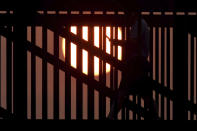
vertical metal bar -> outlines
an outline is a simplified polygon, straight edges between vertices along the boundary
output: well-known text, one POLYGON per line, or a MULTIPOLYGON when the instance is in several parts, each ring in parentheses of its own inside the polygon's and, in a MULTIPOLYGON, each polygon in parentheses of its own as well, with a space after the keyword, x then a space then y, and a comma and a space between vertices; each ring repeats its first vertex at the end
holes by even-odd
POLYGON ((15 15, 17 15, 18 18, 17 23, 14 29, 15 35, 16 40, 14 44, 14 53, 13 51, 14 56, 14 60, 13 62, 14 66, 13 79, 14 77, 13 83, 14 81, 14 112, 16 116, 17 119, 27 119, 27 55, 26 44, 24 41, 26 40, 27 34, 27 29, 25 25, 21 24, 21 21, 20 21, 23 17, 22 12, 18 11, 15 15), (20 78, 19 76, 20 74, 20 78))
MULTIPOLYGON (((110 87, 113 91, 115 89, 115 85, 114 81, 117 82, 116 78, 115 77, 115 70, 113 66, 114 65, 110 65, 110 87)), ((113 26, 110 26, 110 38, 113 39, 113 26)), ((110 50, 112 57, 113 55, 113 46, 111 42, 110 44, 110 50)), ((110 99, 110 106, 111 108, 112 100, 112 99, 110 99)))
MULTIPOLYGON (((35 81, 36 83, 35 78, 36 74, 35 67, 35 56, 34 52, 31 52, 31 119, 36 119, 36 90, 35 81)), ((32 44, 36 45, 35 44, 35 32, 36 34, 35 30, 35 26, 32 26, 31 38, 32 44)))
MULTIPOLYGON (((107 43, 106 40, 107 38, 106 37, 107 33, 106 35, 107 28, 105 24, 104 26, 103 29, 104 27, 103 32, 103 51, 106 52, 106 47, 107 43)), ((107 64, 105 60, 103 60, 103 77, 102 82, 106 85, 107 84, 106 69, 106 64, 107 64)), ((105 120, 106 116, 106 111, 107 111, 106 109, 107 105, 106 107, 107 101, 106 103, 107 97, 105 96, 103 96, 103 117, 105 120)), ((106 15, 107 13, 107 12, 105 9, 103 12, 103 15, 106 15)))
MULTIPOLYGON (((150 50, 149 58, 150 58, 150 65, 151 65, 151 67, 153 67, 153 27, 152 26, 150 27, 150 44, 149 44, 149 50, 150 50)), ((151 70, 151 72, 150 72, 150 78, 153 78, 153 70, 151 70)), ((151 69, 153 69, 151 68, 151 69)))
MULTIPOLYGON (((153 53, 153 27, 151 24, 150 31, 150 45, 149 43, 150 56, 149 54, 150 62, 151 70, 149 75, 151 76, 149 77, 153 79, 153 56, 154 58, 153 53)), ((146 110, 148 107, 151 107, 147 104, 149 103, 144 103, 145 105, 144 106, 146 110)), ((151 102, 155 102, 153 100, 153 95, 151 95, 151 102)), ((151 91, 152 89, 154 87, 151 87, 151 91)), ((152 104, 151 106, 153 106, 152 104)), ((145 119, 146 121, 146 118, 145 119)))
MULTIPOLYGON (((106 97, 102 94, 101 93, 102 97, 102 119, 105 119, 106 115, 106 97)), ((105 84, 106 84, 106 62, 107 61, 103 60, 103 65, 102 63, 103 69, 103 70, 101 82, 105 84)), ((106 26, 103 26, 103 35, 102 33, 103 39, 103 50, 105 53, 106 49, 106 26)))
MULTIPOLYGON (((88 119, 89 119, 93 120, 94 118, 94 89, 91 87, 94 86, 92 83, 87 86, 89 86, 88 89, 88 119)), ((88 75, 92 78, 94 78, 94 63, 93 65, 94 61, 94 57, 93 55, 89 53, 88 56, 88 75)), ((91 26, 89 26, 88 33, 88 38, 90 42, 95 43, 93 42, 94 40, 94 28, 91 24, 91 26)))
MULTIPOLYGON (((161 85, 164 86, 164 80, 165 82, 164 77, 165 74, 164 69, 165 62, 164 55, 165 51, 164 40, 164 27, 161 27, 161 85)), ((163 121, 164 117, 164 96, 165 95, 161 94, 161 118, 163 121)))
MULTIPOLYGON (((7 43, 6 46, 7 44, 7 49, 6 54, 7 52, 7 60, 6 58, 7 65, 6 63, 7 67, 7 74, 6 72, 7 76, 7 101, 6 99, 7 105, 7 109, 10 113, 12 109, 12 43, 10 39, 7 39, 7 43)), ((8 26, 7 28, 10 33, 11 31, 11 26, 8 26)))
POLYGON ((156 38, 155 43, 155 69, 156 67, 155 72, 156 72, 155 75, 156 73, 156 78, 155 78, 158 83, 159 81, 159 66, 158 68, 159 64, 159 28, 157 27, 155 27, 155 40, 156 38))
MULTIPOLYGON (((159 63, 159 56, 158 58, 159 54, 159 29, 160 28, 156 27, 155 36, 156 36, 155 45, 155 69, 156 79, 155 77, 156 82, 159 82, 159 67, 158 69, 159 63)), ((159 96, 157 91, 155 91, 156 106, 158 107, 159 103, 159 96)), ((157 112, 158 114, 158 111, 157 112)))
MULTIPOLYGON (((115 86, 115 90, 118 90, 118 82, 117 84, 118 80, 118 69, 115 69, 115 77, 114 75, 115 79, 115 84, 116 82, 115 86)), ((126 108, 122 108, 121 112, 122 118, 122 120, 125 120, 126 118, 126 108)), ((119 36, 118 35, 118 28, 120 27, 116 26, 115 29, 115 39, 119 40, 118 39, 119 36)), ((119 56, 118 52, 119 54, 118 49, 118 45, 115 45, 115 56, 118 60, 118 54, 119 56)), ((126 30, 123 30, 124 27, 122 27, 122 38, 121 40, 124 40, 125 36, 125 34, 124 33, 126 32, 123 32, 124 31, 126 30)), ((129 99, 129 97, 126 98, 129 99)))
MULTIPOLYGON (((170 27, 167 27, 167 86, 169 90, 170 88, 170 56, 171 58, 170 53, 170 27)), ((167 120, 170 120, 170 99, 171 98, 167 97, 167 120)))
MULTIPOLYGON (((149 52, 150 50, 149 54, 150 52, 149 57, 150 62, 151 70, 149 74, 150 78, 154 79, 153 78, 153 69, 154 71, 153 66, 154 68, 153 63, 153 58, 154 60, 153 51, 153 47, 154 49, 153 44, 153 25, 151 25, 151 22, 149 26, 150 26, 150 36, 149 43, 150 41, 149 46, 149 52)), ((149 106, 145 101, 144 106, 146 110, 149 106)), ((152 97, 151 98, 151 102, 155 102, 153 100, 153 95, 151 95, 152 97)), ((152 11, 151 13, 150 11, 150 18, 153 14, 152 11)), ((151 91, 152 89, 154 87, 151 87, 151 91)), ((146 121, 146 116, 145 119, 146 121)), ((153 106, 152 104, 151 106, 153 106)))
MULTIPOLYGON (((138 102, 139 107, 141 107, 141 96, 138 95, 138 99, 137 104, 138 102)), ((141 120, 141 116, 142 115, 138 114, 138 120, 141 120)))
POLYGON ((2 46, 1 38, 2 36, 0 34, 0 107, 1 105, 1 62, 2 64, 1 59, 1 55, 2 57, 1 52, 1 48, 2 50, 1 44, 2 46))
POLYGON ((176 25, 173 31, 174 31, 173 52, 173 89, 175 94, 174 95, 176 96, 173 103, 173 116, 174 120, 186 120, 187 118, 185 107, 186 102, 187 98, 186 97, 188 82, 188 59, 188 44, 186 44, 188 41, 188 37, 186 22, 187 24, 187 20, 185 16, 175 16, 175 25, 176 25), (183 74, 181 75, 180 76, 180 71, 183 74))
MULTIPOLYGON (((118 90, 118 82, 117 84, 118 80, 118 72, 116 68, 114 70, 114 90, 118 90)), ((115 53, 114 51, 115 55, 115 58, 118 58, 118 49, 117 45, 114 45, 115 49, 115 53)), ((119 27, 115 26, 115 38, 117 41, 118 37, 118 28, 119 27)), ((112 53, 113 55, 113 52, 112 53)), ((117 119, 117 118, 116 117, 116 119, 117 119)))
MULTIPOLYGON (((71 76, 70 72, 66 71, 65 74, 65 118, 66 120, 70 120, 71 118, 71 76)), ((65 62, 69 64, 67 65, 70 65, 71 60, 70 56, 71 58, 71 43, 70 39, 67 38, 66 41, 66 53, 65 62)), ((70 26, 66 26, 65 30, 68 32, 70 32, 70 26)))
MULTIPOLYGON (((77 90, 76 88, 77 92, 76 90, 77 94, 77 119, 82 119, 82 80, 81 82, 78 78, 77 81, 77 90)), ((78 45, 77 50, 77 67, 78 71, 82 72, 82 50, 78 45)), ((82 26, 80 26, 82 25, 78 26, 77 30, 77 34, 81 39, 82 37, 82 26)))
MULTIPOLYGON (((196 46, 196 67, 195 68, 196 68, 196 79, 195 80, 196 81, 196 87, 195 88, 196 88, 196 93, 195 94, 196 94, 196 96, 195 96, 196 98, 194 98, 196 102, 195 104, 197 103, 197 37, 195 37, 195 41, 194 42, 196 46)), ((197 114, 196 115, 197 115, 197 114)), ((196 116, 197 117, 197 116, 196 116)), ((196 118, 197 119, 197 118, 196 118)))
MULTIPOLYGON (((56 64, 54 66, 54 119, 59 119, 59 65, 57 61, 56 64)), ((59 59, 59 37, 57 33, 55 31, 54 34, 54 54, 57 59, 59 59)))
MULTIPOLYGON (((99 92, 99 119, 103 119, 103 107, 104 109, 103 105, 104 97, 102 93, 103 92, 99 92)), ((103 63, 101 59, 99 59, 99 81, 102 82, 103 82, 103 67, 102 63, 103 63)), ((103 38, 102 32, 103 34, 102 30, 103 31, 101 26, 99 26, 99 45, 100 49, 102 49, 103 43, 102 39, 103 41, 102 37, 103 38)))
MULTIPOLYGON (((187 72, 188 70, 188 81, 187 92, 186 96, 187 94, 187 100, 190 101, 191 101, 191 35, 188 33, 187 35, 188 39, 187 43, 188 47, 188 55, 187 53, 188 61, 188 67, 187 72)), ((188 109, 186 109, 187 115, 187 120, 191 120, 191 111, 188 109)))
MULTIPOLYGON (((42 66, 42 74, 43 78, 41 79, 43 79, 42 84, 42 117, 43 119, 47 119, 48 110, 47 109, 47 82, 48 84, 47 79, 47 63, 46 59, 43 59, 42 66)), ((43 39, 42 38, 43 42, 42 41, 43 46, 42 47, 44 55, 46 55, 47 51, 47 28, 43 27, 42 33, 43 39)))
MULTIPOLYGON (((128 27, 123 27, 123 32, 122 30, 123 34, 122 36, 123 40, 125 40, 129 41, 130 39, 130 26, 126 26, 128 27), (125 37, 126 35, 126 39, 125 37)), ((122 60, 125 61, 127 57, 126 55, 127 51, 126 53, 127 49, 126 51, 126 45, 123 45, 122 49, 122 53, 123 57, 122 55, 122 60)), ((129 120, 130 118, 130 112, 129 114, 130 110, 128 109, 126 109, 126 117, 128 118, 125 118, 129 120)), ((122 78, 125 74, 125 72, 122 72, 122 78)), ((128 98, 129 100, 129 97, 128 98)), ((134 112, 133 113, 134 115, 134 112)))
MULTIPOLYGON (((167 27, 164 27, 164 44, 165 48, 164 51, 165 57, 164 55, 165 59, 164 57, 165 61, 164 59, 165 63, 165 67, 164 68, 165 72, 164 79, 165 79, 164 84, 166 88, 168 88, 167 83, 167 76, 168 78, 167 74, 168 76, 167 71, 167 63, 168 65, 167 60, 168 51, 167 48, 168 48, 167 45, 167 38, 168 40, 167 35, 167 27)), ((164 120, 167 120, 167 96, 164 96, 164 120)))
MULTIPOLYGON (((193 104, 194 102, 194 38, 192 34, 191 35, 191 43, 190 41, 191 45, 191 53, 190 51, 191 55, 191 66, 190 64, 191 70, 191 82, 190 80, 191 84, 191 91, 190 95, 191 93, 191 98, 190 99, 193 104)), ((194 113, 193 112, 189 113, 191 114, 191 117, 190 117, 192 121, 194 118, 194 113)))
MULTIPOLYGON (((136 100, 137 97, 134 93, 133 96, 133 102, 136 106, 137 105, 136 100)), ((135 110, 133 112, 133 120, 137 120, 137 117, 136 119, 137 115, 137 114, 135 110)))

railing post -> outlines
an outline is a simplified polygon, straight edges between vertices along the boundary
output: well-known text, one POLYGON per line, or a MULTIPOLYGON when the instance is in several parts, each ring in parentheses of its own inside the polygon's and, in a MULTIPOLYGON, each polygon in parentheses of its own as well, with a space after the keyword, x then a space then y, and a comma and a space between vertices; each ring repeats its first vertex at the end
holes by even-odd
MULTIPOLYGON (((42 73, 43 77, 42 88, 42 117, 45 121, 47 119, 48 111, 47 106, 48 108, 47 103, 47 90, 48 92, 47 87, 48 87, 47 84, 48 84, 47 77, 47 66, 48 68, 47 64, 47 60, 45 59, 43 59, 42 66, 42 73)), ((43 27, 42 33, 43 37, 42 43, 43 45, 43 51, 45 55, 47 52, 47 28, 43 27)))
POLYGON ((14 25, 15 41, 14 45, 13 46, 13 57, 14 55, 13 64, 14 64, 13 71, 13 79, 14 85, 13 83, 14 89, 14 93, 13 91, 14 99, 14 112, 16 116, 17 119, 27 119, 27 53, 25 40, 27 35, 26 36, 27 30, 26 32, 26 27, 23 23, 24 17, 25 16, 21 15, 25 13, 21 11, 16 11, 16 12, 15 16, 17 17, 16 21, 17 24, 14 25))
MULTIPOLYGON (((83 84, 81 80, 79 79, 77 79, 77 97, 76 95, 77 99, 77 119, 80 119, 78 120, 82 119, 83 114, 82 110, 83 106, 82 103, 83 105, 82 100, 83 96, 82 92, 83 92, 82 88, 83 84)), ((82 72, 82 50, 78 45, 77 50, 77 69, 82 72)), ((77 34, 81 39, 82 37, 82 26, 80 26, 82 25, 78 26, 77 33, 77 34)))
MULTIPOLYGON (((67 71, 65 73, 65 118, 66 120, 70 120, 71 118, 71 73, 67 71)), ((65 49, 66 47, 66 53, 65 62, 68 63, 69 66, 71 62, 71 57, 70 53, 71 53, 70 49, 71 49, 70 39, 67 38, 66 40, 66 44, 65 49)), ((70 26, 66 26, 65 29, 68 32, 70 32, 70 26)))
MULTIPOLYGON (((57 62, 54 66, 54 119, 59 119, 59 63, 57 62)), ((56 58, 59 58, 59 37, 57 33, 55 31, 54 36, 54 54, 56 58)))
MULTIPOLYGON (((7 61, 6 59, 7 65, 7 109, 10 113, 12 110, 12 43, 10 39, 7 39, 7 61)), ((10 32, 11 30, 12 32, 10 24, 7 28, 10 32)))
POLYGON ((1 55, 2 57, 1 52, 2 47, 1 44, 2 46, 1 38, 2 36, 0 34, 0 107, 1 105, 1 71, 2 73, 1 68, 1 62, 2 64, 1 59, 1 55))
POLYGON ((188 51, 187 38, 186 21, 185 16, 175 16, 175 21, 174 38, 174 42, 173 53, 174 59, 173 64, 174 62, 173 68, 174 72, 172 73, 174 74, 173 79, 174 92, 175 94, 174 107, 173 114, 174 120, 185 120, 187 119, 186 115, 185 106, 185 101, 187 100, 186 96, 187 96, 186 92, 187 94, 188 76, 188 71, 187 73, 188 65, 188 51))
MULTIPOLYGON (((106 106, 105 95, 104 97, 103 92, 100 92, 99 97, 99 119, 102 120, 100 119, 105 119, 106 106)), ((106 84, 106 69, 105 62, 100 59, 99 60, 99 81, 105 84, 106 84)), ((101 27, 100 25, 99 30, 99 37, 100 35, 99 39, 100 43, 99 41, 99 47, 105 51, 106 41, 105 42, 106 38, 104 34, 106 31, 105 27, 101 27)))
MULTIPOLYGON (((92 86, 95 86, 91 83, 91 84, 87 86, 89 86, 88 91, 88 118, 89 120, 93 120, 94 118, 94 90, 92 86)), ((92 62, 94 62, 93 58, 94 60, 94 56, 93 55, 89 53, 88 56, 88 75, 92 78, 94 78, 94 63, 92 62)), ((94 37, 93 29, 95 28, 91 25, 90 27, 89 25, 88 34, 88 40, 91 42, 95 41, 94 40, 93 35, 94 37)))

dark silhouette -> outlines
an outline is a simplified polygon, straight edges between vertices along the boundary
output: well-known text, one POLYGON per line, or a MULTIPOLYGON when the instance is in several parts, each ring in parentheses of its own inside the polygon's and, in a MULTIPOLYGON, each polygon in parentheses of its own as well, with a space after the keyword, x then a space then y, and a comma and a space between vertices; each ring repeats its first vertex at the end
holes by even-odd
POLYGON ((6 110, 5 109, 0 107, 0 120, 1 118, 6 119, 14 119, 14 115, 10 112, 6 110))
POLYGON ((131 92, 137 94, 138 94, 144 98, 145 104, 147 108, 147 111, 151 111, 149 115, 149 118, 153 117, 153 113, 156 112, 156 107, 152 101, 152 90, 151 85, 147 85, 147 84, 151 84, 147 79, 147 74, 151 69, 149 62, 147 61, 149 53, 149 31, 148 26, 145 20, 143 19, 139 19, 141 20, 137 20, 135 24, 131 28, 129 37, 130 37, 128 41, 124 43, 125 45, 125 52, 126 52, 125 56, 125 60, 127 68, 125 72, 123 72, 123 77, 120 84, 118 91, 116 93, 115 99, 112 104, 110 112, 108 117, 109 119, 113 119, 117 118, 117 115, 119 111, 123 106, 125 101, 131 93, 131 92), (141 22, 141 24, 138 23, 141 22))

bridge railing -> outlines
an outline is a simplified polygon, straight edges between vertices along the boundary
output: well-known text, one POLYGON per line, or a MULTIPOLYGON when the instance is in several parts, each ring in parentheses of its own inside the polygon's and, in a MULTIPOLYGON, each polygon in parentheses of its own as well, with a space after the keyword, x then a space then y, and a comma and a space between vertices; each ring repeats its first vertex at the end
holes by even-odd
MULTIPOLYGON (((130 23, 132 25, 132 20, 128 21, 128 19, 124 12, 111 13, 104 15, 98 16, 88 14, 82 15, 78 14, 71 14, 67 12, 68 16, 64 14, 58 15, 52 11, 47 14, 43 13, 34 17, 36 21, 32 21, 27 18, 24 34, 28 40, 24 40, 27 57, 26 65, 28 70, 25 71, 27 75, 27 94, 24 96, 28 99, 25 105, 26 109, 26 117, 30 119, 59 119, 101 119, 105 118, 109 111, 110 107, 110 100, 113 96, 113 91, 117 90, 121 77, 121 72, 124 68, 124 62, 118 59, 118 52, 120 47, 110 44, 110 54, 106 52, 107 39, 105 33, 108 25, 110 28, 110 37, 118 39, 118 27, 122 29, 121 35, 123 39, 127 39, 127 31, 130 23), (84 49, 88 52, 88 74, 83 74, 83 54, 84 49), (95 80, 94 71, 94 56, 99 57, 99 76, 95 80), (71 46, 73 42, 76 46, 76 67, 71 66, 72 57, 71 46), (99 48, 94 46, 94 26, 98 26, 99 34, 99 48), (83 39, 83 31, 82 29, 84 25, 88 26, 88 41, 83 39), (65 57, 62 57, 61 48, 63 38, 65 38, 65 57), (71 33, 70 29, 71 25, 77 25, 77 30, 76 34, 71 33), (106 63, 110 64, 110 73, 106 74, 106 63)), ((154 70, 150 74, 154 81, 153 99, 155 100, 158 106, 158 116, 162 119, 175 119, 174 115, 176 102, 176 95, 180 92, 174 89, 174 82, 173 78, 174 74, 174 50, 174 40, 176 21, 175 16, 179 17, 176 12, 143 12, 142 17, 147 21, 150 28, 150 48, 151 52, 149 58, 154 70)), ((14 104, 13 95, 16 91, 14 90, 13 79, 21 80, 13 76, 13 59, 14 49, 13 45, 17 39, 14 31, 15 27, 12 28, 16 16, 7 14, 2 16, 1 25, 8 23, 6 28, 1 28, 1 34, 6 42, 1 42, 1 46, 4 44, 7 50, 1 58, 6 58, 6 62, 7 71, 1 74, 1 79, 6 73, 7 79, 5 85, 1 84, 1 106, 14 113, 14 106, 21 104, 19 103, 14 104)), ((139 95, 130 95, 130 102, 127 107, 122 109, 119 119, 144 119, 144 101, 139 95)), ((190 97, 187 108, 191 112, 192 118, 196 111, 195 98, 196 87, 192 85, 190 97)), ((196 14, 190 16, 188 12, 187 17, 192 20, 196 18, 196 14)), ((192 62, 190 70, 195 69, 195 62, 192 62)), ((194 30, 191 38, 195 44, 196 39, 193 35, 194 30)), ((191 52, 193 55, 192 60, 196 56, 191 52)), ((192 73, 193 83, 195 81, 192 73)), ((124 49, 121 50, 124 54, 124 49)), ((181 17, 183 17, 180 12, 181 17)))

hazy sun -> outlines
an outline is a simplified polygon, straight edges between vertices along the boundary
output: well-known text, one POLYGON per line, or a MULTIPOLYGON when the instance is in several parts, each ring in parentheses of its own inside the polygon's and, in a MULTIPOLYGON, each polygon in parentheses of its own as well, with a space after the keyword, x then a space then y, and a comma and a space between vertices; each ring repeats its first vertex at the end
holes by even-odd
MULTIPOLYGON (((77 68, 77 45, 71 42, 71 65, 73 68, 77 68)), ((88 73, 88 53, 87 51, 83 49, 82 52, 82 72, 87 75, 88 73)), ((99 30, 99 26, 95 26, 94 29, 94 46, 98 48, 100 48, 99 45, 100 41, 99 40, 100 35, 99 37, 99 33, 100 34, 99 30)), ((97 76, 99 75, 99 58, 95 56, 94 57, 94 75, 97 76)), ((88 26, 83 26, 82 29, 82 36, 84 40, 88 41, 88 26)), ((106 41, 106 53, 111 54, 111 43, 107 38, 106 41)), ((65 47, 65 43, 66 45, 65 39, 62 39, 62 51, 65 58, 66 51, 65 47)), ((122 58, 122 47, 118 46, 118 59, 121 60, 122 58)), ((111 35, 111 27, 106 27, 106 34, 110 39, 111 35)), ((70 31, 75 34, 77 34, 77 26, 71 26, 71 27, 70 31)), ((121 28, 118 28, 118 39, 121 40, 122 38, 122 32, 121 28)), ((106 63, 106 73, 110 72, 110 68, 111 68, 110 64, 106 63)))

